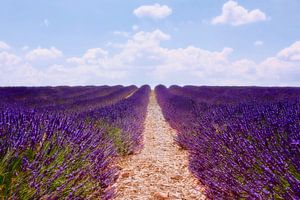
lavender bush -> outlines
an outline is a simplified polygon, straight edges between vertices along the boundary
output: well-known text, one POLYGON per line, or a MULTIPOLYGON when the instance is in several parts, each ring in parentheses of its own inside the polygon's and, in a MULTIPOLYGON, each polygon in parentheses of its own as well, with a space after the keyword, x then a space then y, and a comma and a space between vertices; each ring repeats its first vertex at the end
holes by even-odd
POLYGON ((177 142, 190 152, 190 169, 206 188, 208 198, 215 199, 300 199, 300 194, 300 140, 300 88, 245 88, 199 87, 191 86, 182 88, 174 85, 169 89, 163 86, 157 86, 156 91, 157 97, 166 118, 174 128, 178 130, 177 142))
POLYGON ((149 93, 149 87, 145 86, 136 91, 138 87, 132 86, 127 87, 119 86, 101 86, 99 87, 75 87, 11 88, 0 88, 0 96, 3 100, 0 104, 0 197, 6 199, 111 199, 114 195, 113 184, 118 176, 118 172, 114 165, 115 160, 119 153, 119 144, 130 148, 124 150, 124 154, 141 147, 139 139, 142 129, 149 93), (95 108, 101 115, 93 116, 93 120, 87 120, 95 108), (119 117, 115 120, 110 116, 103 115, 105 110, 119 117), (116 137, 119 133, 123 137, 116 137))
POLYGON ((118 102, 118 103, 88 112, 82 113, 81 116, 86 117, 86 116, 90 119, 97 120, 97 122, 101 124, 106 123, 113 125, 113 136, 118 145, 118 152, 123 155, 126 154, 131 154, 136 152, 142 148, 142 134, 144 127, 143 121, 145 120, 147 107, 149 99, 150 90, 151 90, 150 86, 146 85, 140 88, 131 96, 118 102), (101 119, 100 121, 97 119, 101 119))

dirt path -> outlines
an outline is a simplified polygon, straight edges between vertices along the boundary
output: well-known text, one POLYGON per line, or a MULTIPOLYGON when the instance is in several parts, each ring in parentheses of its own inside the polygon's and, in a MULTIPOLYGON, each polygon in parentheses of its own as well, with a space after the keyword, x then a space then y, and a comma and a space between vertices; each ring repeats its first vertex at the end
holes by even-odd
POLYGON ((119 180, 117 182, 117 190, 118 194, 116 198, 118 200, 129 200, 134 199, 143 200, 154 199, 152 200, 183 199, 189 200, 196 199, 205 199, 198 186, 197 181, 190 173, 187 167, 188 163, 187 156, 188 158, 187 152, 180 149, 174 142, 173 137, 176 133, 164 119, 160 108, 156 100, 153 92, 152 91, 150 98, 147 115, 145 123, 144 140, 144 147, 140 154, 129 156, 122 160, 119 164, 122 169, 119 180))

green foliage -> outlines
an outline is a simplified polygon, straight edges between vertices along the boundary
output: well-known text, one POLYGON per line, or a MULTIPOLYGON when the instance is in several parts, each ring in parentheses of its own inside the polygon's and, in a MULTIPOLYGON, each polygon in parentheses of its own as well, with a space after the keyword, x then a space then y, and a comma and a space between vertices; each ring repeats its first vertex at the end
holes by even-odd
POLYGON ((241 184, 244 184, 245 182, 245 180, 243 176, 240 175, 236 177, 237 181, 241 184))
POLYGON ((46 197, 49 198, 63 199, 67 198, 73 188, 76 188, 76 195, 81 196, 89 195, 89 194, 96 190, 101 190, 101 184, 90 175, 87 173, 82 177, 80 176, 79 171, 84 171, 84 169, 88 169, 92 164, 86 157, 89 150, 85 150, 85 152, 77 153, 76 149, 80 147, 71 144, 61 147, 54 145, 55 137, 38 145, 33 149, 28 149, 22 152, 9 151, 0 159, 0 199, 9 199, 14 198, 22 200, 38 199, 46 197), (22 160, 26 158, 30 163, 37 161, 38 157, 43 158, 38 160, 38 166, 35 168, 37 176, 33 174, 33 171, 24 169, 21 168, 22 160), (38 190, 31 185, 32 182, 39 185, 38 190), (72 159, 69 159, 68 155, 72 153, 72 159), (57 188, 61 188, 59 194, 57 194, 57 188), (70 176, 72 172, 74 177, 71 180, 70 176), (62 172, 58 173, 59 169, 62 172))
POLYGON ((296 179, 299 181, 300 181, 300 174, 297 170, 295 166, 291 165, 289 167, 289 171, 295 178, 296 179))
POLYGON ((0 197, 2 197, 6 200, 9 196, 11 192, 12 188, 15 183, 15 174, 16 174, 20 171, 21 163, 22 159, 18 156, 14 155, 14 153, 10 151, 11 152, 7 152, 0 162, 0 197))
POLYGON ((106 136, 111 140, 112 140, 115 147, 119 155, 127 155, 128 153, 128 144, 127 144, 125 139, 123 138, 122 137, 122 131, 120 128, 116 127, 113 126, 107 123, 102 120, 98 120, 94 122, 94 124, 95 128, 105 130, 106 136))
POLYGON ((128 148, 126 144, 123 140, 121 136, 121 130, 119 128, 111 127, 107 129, 107 133, 110 139, 112 139, 113 142, 115 147, 116 147, 117 151, 120 155, 126 155, 128 151, 128 148))
POLYGON ((278 194, 276 192, 274 195, 274 199, 277 200, 283 200, 285 199, 278 194))

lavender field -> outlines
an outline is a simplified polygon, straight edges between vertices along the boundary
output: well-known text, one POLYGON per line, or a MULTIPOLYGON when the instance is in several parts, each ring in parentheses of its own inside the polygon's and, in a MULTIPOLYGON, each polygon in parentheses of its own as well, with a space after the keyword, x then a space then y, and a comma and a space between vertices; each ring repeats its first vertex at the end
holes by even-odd
POLYGON ((178 132, 176 139, 177 143, 190 152, 189 168, 206 188, 206 194, 209 199, 300 199, 300 88, 274 88, 252 87, 205 87, 187 86, 183 87, 175 86, 168 88, 161 85, 155 88, 159 103, 167 120, 178 132))
POLYGON ((300 11, 300 0, 137 0, 133 1, 115 0, 86 0, 82 1, 62 0, 0 0, 0 200, 203 200, 300 200, 300 11))
POLYGON ((5 199, 110 199, 114 194, 113 184, 116 180, 118 171, 114 164, 117 157, 133 153, 142 147, 141 137, 150 89, 149 85, 138 88, 134 86, 101 86, 99 87, 66 87, 16 88, 12 87, 0 89, 0 172, 0 197, 5 199))
POLYGON ((115 199, 128 199, 133 197, 128 194, 140 187, 146 187, 138 193, 135 199, 151 196, 155 199, 178 199, 175 194, 164 194, 165 190, 154 188, 154 192, 143 196, 145 192, 151 190, 152 175, 156 175, 155 184, 160 185, 169 184, 175 188, 169 191, 183 193, 186 199, 300 199, 300 88, 239 87, 177 86, 166 87, 162 85, 156 86, 149 106, 150 86, 117 86, 53 87, 12 87, 0 88, 0 196, 4 199, 115 199), (184 188, 176 190, 181 184, 188 185, 186 181, 192 180, 192 177, 182 178, 184 172, 177 173, 181 169, 173 166, 180 166, 180 160, 171 163, 172 158, 181 154, 177 147, 168 148, 173 138, 164 134, 169 129, 160 126, 167 126, 162 123, 155 98, 161 108, 165 119, 175 131, 174 143, 187 151, 188 157, 179 157, 188 161, 188 168, 193 176, 198 180, 197 186, 190 183, 192 188, 199 187, 203 189, 191 194, 184 188), (141 176, 144 180, 135 185, 130 184, 141 176), (119 162, 126 159, 126 166, 120 167, 119 162), (166 173, 157 172, 157 168, 170 171, 166 173), (169 177, 177 182, 167 181, 161 177, 169 177), (127 160, 130 154, 135 161, 127 160), (138 173, 149 174, 146 178, 138 173), (132 188, 127 193, 124 187, 132 188), (162 142, 162 137, 168 139, 162 142), (155 135, 151 131, 158 131, 155 135))

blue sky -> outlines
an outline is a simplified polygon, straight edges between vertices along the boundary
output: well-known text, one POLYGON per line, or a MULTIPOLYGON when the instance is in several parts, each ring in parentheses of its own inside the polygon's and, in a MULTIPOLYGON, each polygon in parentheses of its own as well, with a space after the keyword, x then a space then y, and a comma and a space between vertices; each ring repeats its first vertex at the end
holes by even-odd
POLYGON ((0 18, 0 85, 86 85, 93 84, 97 85, 108 84, 164 84, 231 85, 283 85, 300 86, 300 39, 300 0, 267 0, 261 1, 241 0, 237 1, 217 0, 167 0, 163 1, 85 0, 53 0, 49 1, 17 0, 1 0, 0 5, 1 9, 0 18))

